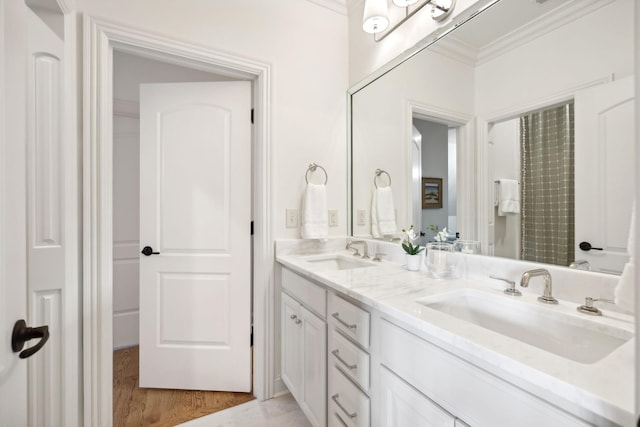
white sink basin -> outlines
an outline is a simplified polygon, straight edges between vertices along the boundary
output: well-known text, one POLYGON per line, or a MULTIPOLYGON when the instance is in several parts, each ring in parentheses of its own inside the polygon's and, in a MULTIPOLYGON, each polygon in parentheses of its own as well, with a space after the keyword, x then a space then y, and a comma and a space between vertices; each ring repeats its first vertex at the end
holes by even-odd
POLYGON ((554 312, 545 307, 537 307, 508 296, 496 295, 472 289, 464 289, 417 300, 417 302, 430 308, 490 330, 563 357, 584 364, 594 363, 603 358, 632 338, 633 334, 628 331, 567 314, 554 312))
POLYGON ((335 254, 330 254, 328 255, 323 255, 307 258, 306 261, 312 264, 314 269, 327 270, 344 270, 368 267, 372 266, 372 263, 353 257, 335 254))

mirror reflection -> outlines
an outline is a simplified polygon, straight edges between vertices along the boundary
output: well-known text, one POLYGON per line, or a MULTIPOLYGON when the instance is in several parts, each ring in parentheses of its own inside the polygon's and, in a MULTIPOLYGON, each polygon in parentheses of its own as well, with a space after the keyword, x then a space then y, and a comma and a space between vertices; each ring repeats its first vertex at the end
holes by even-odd
POLYGON ((633 105, 634 41, 633 0, 589 1, 549 0, 541 4, 527 0, 502 0, 352 95, 352 235, 394 239, 402 228, 412 225, 423 232, 423 245, 446 226, 449 240, 457 238, 479 240, 484 254, 555 264, 618 274, 628 259, 627 244, 633 197, 634 110, 633 105), (385 170, 392 179, 382 198, 376 197, 375 170, 385 170), (377 210, 396 221, 372 233, 377 210))

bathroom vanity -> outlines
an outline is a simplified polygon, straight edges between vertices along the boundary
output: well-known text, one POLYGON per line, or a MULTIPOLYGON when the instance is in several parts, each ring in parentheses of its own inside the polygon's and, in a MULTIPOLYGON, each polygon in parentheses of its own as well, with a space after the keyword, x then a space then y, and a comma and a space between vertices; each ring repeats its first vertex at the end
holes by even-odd
MULTIPOLYGON (((551 306, 537 302, 539 287, 524 289, 521 298, 503 294, 504 283, 491 279, 477 268, 488 258, 476 255, 465 255, 459 277, 454 279, 432 279, 424 272, 409 272, 400 263, 387 260, 376 262, 355 257, 343 250, 346 239, 332 239, 314 246, 300 241, 277 241, 277 276, 281 285, 282 377, 313 426, 595 426, 625 426, 633 423, 634 340, 632 316, 604 309, 605 316, 595 318, 576 312, 577 303, 561 299, 559 304, 551 306)), ((556 283, 559 290, 567 284, 556 283)))

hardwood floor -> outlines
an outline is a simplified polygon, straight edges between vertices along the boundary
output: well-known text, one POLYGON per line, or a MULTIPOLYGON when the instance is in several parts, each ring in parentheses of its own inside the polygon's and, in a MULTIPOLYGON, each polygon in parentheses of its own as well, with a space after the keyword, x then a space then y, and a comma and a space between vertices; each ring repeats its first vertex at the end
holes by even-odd
POLYGON ((113 362, 113 398, 114 410, 113 423, 114 427, 163 426, 172 426, 253 400, 252 393, 244 393, 151 389, 140 389, 138 385, 138 375, 139 357, 138 346, 114 351, 113 362))

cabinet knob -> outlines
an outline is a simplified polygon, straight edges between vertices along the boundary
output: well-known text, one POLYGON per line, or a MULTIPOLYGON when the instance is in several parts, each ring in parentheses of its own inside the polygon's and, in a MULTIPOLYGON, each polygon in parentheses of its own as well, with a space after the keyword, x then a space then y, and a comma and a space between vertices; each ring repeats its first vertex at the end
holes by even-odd
POLYGON ((296 318, 295 323, 298 324, 302 323, 302 320, 298 319, 297 320, 296 318))
POLYGON ((297 315, 293 314, 291 316, 290 314, 290 319, 295 320, 297 317, 297 315))

